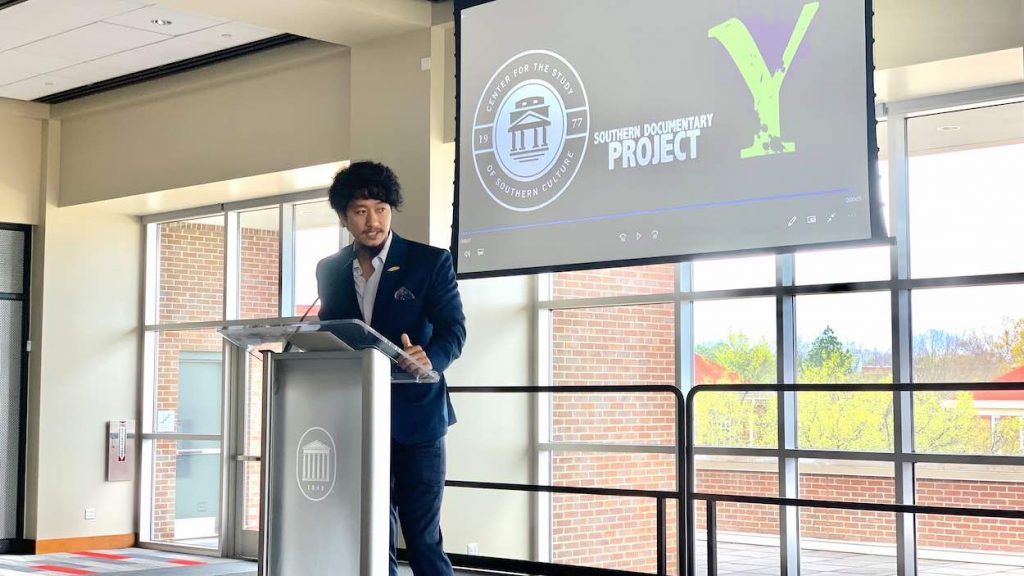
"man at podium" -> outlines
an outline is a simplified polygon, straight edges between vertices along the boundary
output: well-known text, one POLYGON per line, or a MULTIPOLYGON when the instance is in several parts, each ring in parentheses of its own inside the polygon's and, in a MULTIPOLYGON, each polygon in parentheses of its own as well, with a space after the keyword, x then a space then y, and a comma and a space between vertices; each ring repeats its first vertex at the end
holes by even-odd
POLYGON ((437 384, 392 383, 391 464, 391 513, 390 575, 397 576, 396 543, 397 525, 400 521, 415 576, 452 576, 452 565, 443 550, 440 526, 440 511, 445 475, 445 435, 449 426, 457 422, 442 373, 460 354, 466 338, 465 320, 450 252, 401 238, 391 230, 392 211, 402 206, 402 196, 398 179, 391 169, 376 162, 357 162, 337 173, 329 192, 329 203, 353 237, 352 244, 318 263, 317 272, 321 320, 360 319, 403 349, 414 358, 442 376, 437 384))

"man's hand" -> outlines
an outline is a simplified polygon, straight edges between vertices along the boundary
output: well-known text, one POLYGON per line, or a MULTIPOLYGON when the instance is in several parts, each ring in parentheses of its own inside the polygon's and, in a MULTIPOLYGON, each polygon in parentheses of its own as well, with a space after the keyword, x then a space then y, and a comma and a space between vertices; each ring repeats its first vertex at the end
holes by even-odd
POLYGON ((401 334, 401 343, 405 352, 425 368, 420 368, 410 362, 406 358, 401 358, 398 363, 401 368, 406 371, 417 376, 422 376, 428 373, 432 369, 432 365, 426 353, 419 345, 413 346, 407 334, 401 334))

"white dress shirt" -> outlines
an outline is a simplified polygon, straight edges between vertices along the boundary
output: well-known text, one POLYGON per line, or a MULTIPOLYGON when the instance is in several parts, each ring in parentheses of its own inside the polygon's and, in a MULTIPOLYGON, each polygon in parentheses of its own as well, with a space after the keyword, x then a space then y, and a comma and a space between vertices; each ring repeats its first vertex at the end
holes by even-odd
POLYGON ((358 256, 353 260, 353 272, 357 301, 361 309, 364 321, 367 325, 371 325, 374 306, 379 284, 392 239, 392 234, 390 231, 381 251, 372 260, 373 272, 368 279, 364 278, 361 265, 358 256))

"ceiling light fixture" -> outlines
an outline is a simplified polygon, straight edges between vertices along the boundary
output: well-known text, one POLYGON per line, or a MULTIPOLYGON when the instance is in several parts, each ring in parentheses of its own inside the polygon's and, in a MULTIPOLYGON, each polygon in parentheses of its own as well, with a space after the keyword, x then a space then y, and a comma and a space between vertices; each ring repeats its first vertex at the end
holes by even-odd
POLYGON ((958 125, 945 125, 937 128, 938 131, 943 132, 959 131, 962 128, 958 125))
POLYGON ((221 33, 221 38, 228 39, 233 38, 233 34, 229 33, 223 33, 222 35, 221 33))
POLYGON ((156 19, 151 20, 151 23, 158 26, 169 26, 173 24, 174 23, 170 20, 158 18, 156 19))

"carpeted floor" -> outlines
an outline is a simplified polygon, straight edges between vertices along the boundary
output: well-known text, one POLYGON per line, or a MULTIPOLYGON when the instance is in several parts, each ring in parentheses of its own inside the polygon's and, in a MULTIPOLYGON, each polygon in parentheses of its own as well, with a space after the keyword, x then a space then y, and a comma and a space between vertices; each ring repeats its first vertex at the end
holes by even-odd
POLYGON ((0 555, 0 576, 25 576, 29 574, 44 576, 80 576, 110 574, 116 573, 121 576, 222 576, 252 574, 256 573, 255 563, 235 560, 205 557, 135 548, 126 549, 24 556, 14 555, 0 555))

